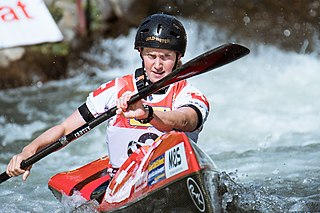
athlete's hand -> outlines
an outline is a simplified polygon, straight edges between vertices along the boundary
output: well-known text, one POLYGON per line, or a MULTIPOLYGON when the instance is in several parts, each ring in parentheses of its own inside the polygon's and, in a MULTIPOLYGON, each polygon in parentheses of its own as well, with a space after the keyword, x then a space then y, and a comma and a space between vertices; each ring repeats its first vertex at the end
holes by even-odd
POLYGON ((134 94, 133 92, 128 91, 124 93, 123 94, 117 101, 117 109, 116 113, 119 115, 122 115, 127 118, 132 118, 143 119, 147 117, 148 115, 148 113, 146 109, 145 109, 141 100, 129 106, 128 103, 128 102, 130 99, 134 94))
POLYGON ((21 152, 21 153, 14 156, 12 158, 9 163, 7 167, 6 172, 10 177, 17 176, 23 174, 22 179, 25 181, 28 177, 30 173, 31 168, 32 166, 29 167, 25 170, 24 170, 20 168, 20 163, 21 165, 22 160, 26 159, 32 155, 25 152, 21 152))

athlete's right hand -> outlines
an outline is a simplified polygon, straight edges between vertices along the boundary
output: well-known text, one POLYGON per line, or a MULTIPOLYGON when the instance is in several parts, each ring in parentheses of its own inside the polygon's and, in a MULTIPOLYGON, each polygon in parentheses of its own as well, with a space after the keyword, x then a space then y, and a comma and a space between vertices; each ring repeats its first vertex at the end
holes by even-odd
POLYGON ((138 102, 131 104, 129 107, 128 102, 130 99, 134 94, 133 92, 129 91, 128 91, 124 93, 123 94, 122 96, 118 98, 117 103, 117 109, 116 113, 119 115, 123 115, 124 117, 129 118, 143 119, 147 117, 146 113, 147 113, 145 109, 141 100, 137 101, 138 102))
POLYGON ((23 174, 22 178, 24 182, 28 178, 32 166, 31 166, 24 170, 20 168, 20 163, 21 165, 22 160, 26 159, 32 155, 25 152, 21 152, 21 153, 14 156, 12 158, 9 163, 7 167, 6 172, 10 177, 17 176, 23 174))

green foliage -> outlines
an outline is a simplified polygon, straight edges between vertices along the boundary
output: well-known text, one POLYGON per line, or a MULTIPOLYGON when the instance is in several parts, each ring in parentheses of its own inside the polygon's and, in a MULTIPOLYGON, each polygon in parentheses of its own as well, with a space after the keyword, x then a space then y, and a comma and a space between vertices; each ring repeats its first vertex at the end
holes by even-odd
POLYGON ((49 11, 51 14, 55 22, 57 23, 62 19, 63 15, 63 10, 60 8, 56 7, 52 5, 48 6, 49 11))
POLYGON ((101 14, 101 8, 99 8, 95 1, 92 1, 91 4, 90 10, 91 26, 91 30, 93 30, 94 31, 100 29, 103 24, 103 22, 101 14))
POLYGON ((52 44, 51 50, 52 48, 52 54, 56 55, 65 56, 69 55, 70 51, 70 44, 65 42, 62 42, 58 43, 52 44))
POLYGON ((35 52, 39 52, 44 55, 49 55, 64 56, 68 56, 70 52, 70 44, 66 42, 61 42, 57 43, 48 43, 39 45, 35 45, 31 47, 30 48, 31 51, 35 52))

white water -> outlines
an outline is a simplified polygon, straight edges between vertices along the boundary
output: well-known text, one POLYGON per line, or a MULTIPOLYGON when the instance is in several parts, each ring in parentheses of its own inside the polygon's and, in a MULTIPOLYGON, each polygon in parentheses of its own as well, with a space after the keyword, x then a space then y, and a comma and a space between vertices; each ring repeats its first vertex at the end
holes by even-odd
MULTIPOLYGON (((208 96, 211 106, 211 113, 198 143, 213 159, 221 171, 226 171, 235 182, 230 186, 230 193, 225 197, 228 202, 236 192, 240 194, 240 208, 258 209, 264 212, 272 212, 282 208, 286 211, 319 210, 320 186, 319 182, 320 148, 320 61, 316 54, 306 55, 283 51, 274 47, 226 38, 223 32, 205 25, 186 20, 185 23, 188 35, 188 47, 184 62, 202 53, 207 50, 228 42, 235 42, 248 46, 252 52, 244 58, 205 74, 189 80, 208 96)), ((85 101, 86 95, 102 83, 111 78, 131 72, 141 64, 139 54, 133 49, 134 29, 130 34, 113 40, 102 41, 99 47, 93 47, 85 56, 94 60, 105 68, 84 66, 82 74, 70 79, 31 87, 0 92, 0 172, 4 171, 10 157, 21 150, 23 146, 45 129, 60 121, 85 101), (105 49, 104 54, 97 54, 97 48, 105 49), (85 73, 94 73, 95 77, 88 77, 85 73)), ((24 183, 18 178, 13 178, 0 185, 0 212, 65 212, 64 206, 57 202, 47 187, 47 180, 56 173, 76 168, 105 154, 103 124, 66 148, 47 157, 36 164, 28 181, 24 183)))

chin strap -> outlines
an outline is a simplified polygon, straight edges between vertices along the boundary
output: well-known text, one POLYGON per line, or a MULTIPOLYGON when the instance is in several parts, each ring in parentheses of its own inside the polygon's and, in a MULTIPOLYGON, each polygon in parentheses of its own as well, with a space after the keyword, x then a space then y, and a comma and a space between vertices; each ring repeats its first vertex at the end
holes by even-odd
POLYGON ((135 79, 137 88, 139 92, 145 87, 147 86, 147 76, 146 76, 144 68, 139 68, 135 70, 135 79))

